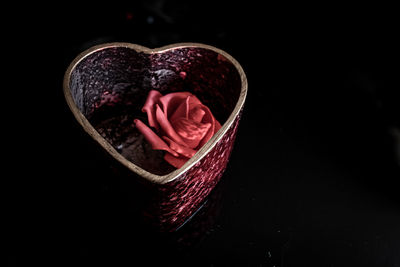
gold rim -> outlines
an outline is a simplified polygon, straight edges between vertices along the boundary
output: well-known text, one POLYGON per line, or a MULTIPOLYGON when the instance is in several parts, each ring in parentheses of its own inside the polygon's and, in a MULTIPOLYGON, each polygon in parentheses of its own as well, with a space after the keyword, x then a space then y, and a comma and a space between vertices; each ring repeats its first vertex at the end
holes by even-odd
POLYGON ((129 169, 139 175, 151 182, 159 184, 164 184, 172 181, 184 173, 203 158, 223 136, 231 126, 244 104, 247 93, 248 84, 246 76, 241 66, 234 58, 224 51, 209 45, 198 43, 178 43, 165 46, 158 48, 152 49, 135 44, 119 42, 102 44, 92 47, 81 53, 75 58, 69 66, 64 76, 63 87, 64 95, 68 105, 77 120, 88 134, 95 140, 109 153, 117 160, 129 169), (81 112, 78 108, 73 100, 70 88, 70 82, 71 74, 75 67, 86 57, 100 50, 113 47, 123 47, 132 49, 138 52, 142 52, 150 54, 164 52, 173 49, 187 47, 196 47, 211 50, 222 55, 230 61, 236 67, 241 79, 241 92, 237 104, 226 122, 222 126, 220 130, 189 160, 180 168, 166 175, 159 175, 153 174, 141 168, 124 157, 116 151, 114 147, 100 135, 81 112))

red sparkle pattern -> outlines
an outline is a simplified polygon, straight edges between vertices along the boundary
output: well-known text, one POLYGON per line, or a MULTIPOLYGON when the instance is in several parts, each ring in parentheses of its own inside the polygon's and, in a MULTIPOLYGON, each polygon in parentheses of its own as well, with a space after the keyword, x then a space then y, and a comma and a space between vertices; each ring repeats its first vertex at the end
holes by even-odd
POLYGON ((158 229, 170 231, 175 229, 183 223, 196 211, 219 181, 226 168, 233 146, 236 136, 238 124, 241 116, 241 111, 231 126, 219 142, 196 164, 187 171, 173 181, 161 186, 157 189, 158 193, 158 201, 151 207, 152 211, 147 213, 151 218, 152 223, 156 225, 158 229))
MULTIPOLYGON (((109 119, 121 119, 116 126, 120 126, 127 121, 133 121, 141 112, 141 108, 150 90, 156 90, 163 94, 181 91, 187 91, 201 98, 201 102, 212 110, 214 116, 222 123, 226 122, 236 106, 243 85, 238 72, 234 65, 226 58, 218 53, 205 48, 195 47, 179 47, 158 53, 148 54, 125 47, 107 47, 96 51, 80 61, 72 71, 69 85, 72 97, 77 107, 84 116, 94 123, 94 115, 105 121, 106 125, 113 125, 109 119)), ((126 194, 126 201, 131 209, 149 224, 163 231, 172 231, 178 228, 199 209, 218 182, 225 171, 233 146, 240 117, 241 111, 234 119, 232 124, 222 137, 198 162, 172 181, 165 184, 152 183, 124 166, 103 149, 105 161, 112 164, 111 179, 117 180, 122 184, 120 194, 126 194)), ((126 132, 121 130, 123 126, 107 128, 106 140, 115 145, 116 150, 124 141, 126 132)), ((164 175, 171 171, 166 172, 158 175, 164 175)))

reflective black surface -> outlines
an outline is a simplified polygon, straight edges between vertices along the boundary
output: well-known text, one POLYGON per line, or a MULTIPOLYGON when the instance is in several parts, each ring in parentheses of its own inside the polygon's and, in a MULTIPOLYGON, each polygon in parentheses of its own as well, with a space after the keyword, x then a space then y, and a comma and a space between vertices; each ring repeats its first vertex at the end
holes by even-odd
POLYGON ((34 58, 28 68, 34 74, 29 86, 25 86, 27 107, 22 128, 32 133, 21 132, 22 148, 14 151, 25 163, 16 162, 13 174, 6 177, 11 183, 6 195, 9 266, 36 262, 43 265, 173 266, 400 266, 400 198, 398 192, 400 161, 399 77, 398 44, 395 27, 397 18, 390 12, 391 8, 335 6, 324 7, 306 6, 259 6, 228 3, 188 3, 157 0, 93 6, 88 9, 68 4, 45 11, 28 11, 27 19, 36 29, 25 28, 19 35, 26 41, 33 43, 34 58), (65 69, 78 53, 93 45, 111 41, 126 41, 150 47, 157 47, 176 42, 201 42, 216 46, 228 52, 240 62, 248 76, 249 92, 232 157, 222 181, 198 213, 174 234, 158 233, 141 224, 124 201, 127 193, 107 171, 107 163, 100 162, 66 105, 62 93, 62 80, 65 69))

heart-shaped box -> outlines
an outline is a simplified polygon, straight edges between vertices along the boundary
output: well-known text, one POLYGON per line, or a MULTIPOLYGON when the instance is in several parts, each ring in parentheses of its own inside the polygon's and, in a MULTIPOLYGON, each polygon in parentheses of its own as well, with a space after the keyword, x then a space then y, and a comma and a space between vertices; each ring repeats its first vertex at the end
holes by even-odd
POLYGON ((225 52, 212 46, 195 43, 180 43, 154 49, 128 43, 107 43, 90 48, 76 57, 67 69, 64 79, 64 95, 73 114, 85 131, 98 143, 117 166, 117 170, 129 179, 139 181, 134 185, 136 192, 145 192, 146 201, 141 201, 143 216, 151 219, 152 223, 165 230, 175 230, 196 211, 220 179, 227 165, 233 146, 247 91, 247 79, 241 66, 234 58, 225 52), (160 161, 160 151, 155 152, 148 149, 146 143, 135 128, 133 122, 134 117, 143 116, 141 110, 148 94, 153 88, 164 94, 179 91, 189 91, 198 97, 212 112, 222 127, 198 152, 179 169, 173 169, 164 162, 160 161))

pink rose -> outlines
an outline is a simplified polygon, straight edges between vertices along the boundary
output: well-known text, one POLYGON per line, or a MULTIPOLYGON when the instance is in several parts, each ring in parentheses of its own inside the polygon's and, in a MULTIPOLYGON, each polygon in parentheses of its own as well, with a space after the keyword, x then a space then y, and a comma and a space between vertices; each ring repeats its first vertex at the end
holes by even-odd
POLYGON ((135 125, 155 150, 165 150, 166 152, 164 159, 176 168, 180 168, 221 128, 220 124, 214 117, 208 107, 202 104, 198 98, 189 92, 180 92, 172 93, 162 96, 160 92, 151 89, 143 108, 142 111, 147 113, 149 126, 154 129, 150 128, 141 121, 137 119, 134 120, 135 125))

